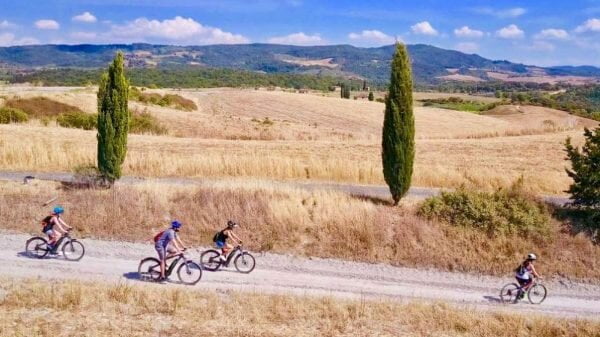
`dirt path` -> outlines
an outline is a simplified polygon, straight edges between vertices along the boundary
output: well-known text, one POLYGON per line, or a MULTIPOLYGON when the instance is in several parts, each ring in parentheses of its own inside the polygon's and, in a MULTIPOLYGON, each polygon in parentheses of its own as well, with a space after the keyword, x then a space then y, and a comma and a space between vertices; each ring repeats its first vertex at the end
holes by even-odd
MULTIPOLYGON (((390 200, 391 200, 388 186, 368 185, 342 184, 323 182, 286 182, 274 181, 271 183, 280 185, 283 187, 290 187, 301 188, 310 190, 323 189, 333 190, 343 192, 348 194, 390 200)), ((73 174, 62 172, 37 172, 37 173, 21 171, 0 171, 0 180, 21 181, 27 176, 33 176, 37 179, 64 182, 70 182, 74 179, 73 174)), ((153 182, 186 185, 200 185, 216 180, 207 179, 185 178, 176 177, 168 178, 148 178, 127 176, 122 178, 116 183, 120 184, 131 185, 146 182, 153 182)), ((407 196, 416 199, 422 199, 439 194, 442 189, 436 188, 411 187, 407 196)), ((570 200, 563 196, 542 196, 543 200, 549 203, 559 206, 566 205, 570 200)))
MULTIPOLYGON (((578 284, 562 280, 549 280, 546 284, 550 295, 542 305, 519 304, 506 306, 498 303, 499 288, 512 279, 477 275, 393 267, 382 264, 368 264, 326 259, 315 259, 269 254, 256 254, 257 267, 251 274, 245 275, 230 269, 217 272, 204 272, 202 280, 193 289, 205 288, 218 291, 232 290, 271 293, 328 296, 347 298, 369 298, 404 301, 408 300, 445 301, 457 306, 475 307, 487 310, 504 310, 562 316, 600 319, 600 285, 578 284)), ((86 255, 80 262, 68 262, 59 257, 40 260, 27 257, 23 252, 28 235, 0 232, 0 275, 19 278, 35 277, 103 281, 112 283, 125 282, 143 286, 151 284, 138 279, 137 268, 140 259, 146 256, 154 256, 152 244, 146 244, 83 239, 87 250, 86 255)), ((189 256, 197 260, 200 254, 194 250, 189 256)), ((165 288, 179 285, 166 283, 165 288)))

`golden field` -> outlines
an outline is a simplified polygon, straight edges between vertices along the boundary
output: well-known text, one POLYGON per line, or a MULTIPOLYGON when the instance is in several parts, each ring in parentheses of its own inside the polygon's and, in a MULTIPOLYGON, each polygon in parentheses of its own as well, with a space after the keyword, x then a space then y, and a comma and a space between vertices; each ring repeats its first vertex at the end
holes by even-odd
POLYGON ((600 246, 594 244, 585 233, 573 234, 557 223, 552 223, 549 236, 532 240, 515 234, 490 237, 480 230, 452 226, 434 221, 428 221, 416 215, 416 200, 405 199, 399 207, 363 198, 352 197, 344 193, 324 190, 310 191, 257 180, 239 179, 206 183, 201 186, 186 186, 157 183, 147 183, 136 185, 118 185, 109 190, 69 190, 56 183, 34 181, 27 185, 15 182, 0 182, 0 214, 11 221, 0 222, 0 228, 32 233, 40 233, 40 221, 49 209, 41 204, 53 197, 67 210, 65 220, 77 229, 77 235, 101 238, 150 243, 153 236, 170 219, 177 218, 187 225, 181 233, 183 240, 193 246, 205 246, 212 242, 212 236, 230 219, 238 220, 242 225, 240 233, 245 243, 251 250, 369 262, 382 262, 394 265, 499 275, 510 274, 518 261, 531 250, 542 257, 536 267, 546 277, 562 277, 595 282, 600 279, 600 246), (118 222, 128 226, 115 226, 118 222))
POLYGON ((597 337, 600 330, 600 322, 561 318, 551 319, 534 315, 525 316, 491 311, 486 313, 472 309, 457 309, 445 304, 400 303, 377 300, 343 300, 339 299, 230 292, 219 293, 186 289, 124 284, 107 284, 59 281, 51 283, 33 279, 25 280, 3 279, 0 288, 4 295, 0 302, 0 335, 8 337, 19 336, 172 336, 363 336, 451 336, 509 337, 517 336, 560 337, 564 336, 597 337))

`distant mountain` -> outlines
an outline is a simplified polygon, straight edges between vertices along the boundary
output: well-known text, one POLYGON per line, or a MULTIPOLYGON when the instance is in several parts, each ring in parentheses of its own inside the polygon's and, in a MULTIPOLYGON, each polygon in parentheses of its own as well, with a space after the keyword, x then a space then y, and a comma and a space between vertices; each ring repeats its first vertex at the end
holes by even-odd
MULTIPOLYGON (((193 46, 181 46, 138 44, 110 44, 108 45, 45 45, 4 47, 0 48, 0 67, 12 69, 55 68, 93 68, 104 67, 112 58, 115 52, 119 50, 124 51, 129 66, 139 68, 200 67, 228 68, 270 73, 292 73, 315 74, 361 78, 380 83, 388 81, 389 75, 389 65, 395 46, 385 46, 377 48, 361 48, 348 45, 316 46, 307 47, 283 45, 263 44, 193 46)), ((600 77, 600 69, 593 67, 572 67, 568 66, 544 68, 502 61, 493 61, 474 54, 468 54, 421 44, 407 46, 414 66, 413 71, 417 83, 425 84, 448 80, 471 81, 483 81, 492 80, 522 82, 557 82, 568 76, 576 76, 578 82, 596 81, 595 77, 600 77)))

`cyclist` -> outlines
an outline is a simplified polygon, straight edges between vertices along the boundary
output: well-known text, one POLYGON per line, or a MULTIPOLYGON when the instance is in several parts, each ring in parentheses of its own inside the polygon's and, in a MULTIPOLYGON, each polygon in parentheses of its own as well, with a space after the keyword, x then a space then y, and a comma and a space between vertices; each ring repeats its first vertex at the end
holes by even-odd
POLYGON ((60 215, 64 213, 64 209, 60 206, 55 206, 51 214, 45 217, 42 221, 42 232, 47 235, 49 239, 48 244, 48 249, 50 250, 50 254, 56 254, 56 244, 63 234, 72 229, 72 227, 68 226, 63 220, 60 215))
POLYGON ((182 225, 178 220, 173 220, 169 228, 159 233, 155 237, 155 246, 160 262, 160 270, 161 276, 160 280, 163 281, 166 279, 165 274, 165 263, 166 259, 183 252, 186 248, 182 241, 180 239, 178 233, 182 226, 182 225))
POLYGON ((522 299, 528 289, 532 286, 534 277, 537 278, 542 278, 536 271, 534 267, 534 263, 537 259, 537 257, 534 253, 530 253, 522 263, 517 267, 515 276, 521 288, 519 292, 518 299, 522 299))
POLYGON ((220 260, 224 262, 229 252, 233 249, 233 245, 228 241, 232 241, 236 244, 241 244, 242 242, 236 234, 235 236, 234 229, 240 226, 232 220, 228 220, 226 228, 220 231, 214 236, 214 240, 216 247, 221 249, 222 253, 219 257, 220 260))

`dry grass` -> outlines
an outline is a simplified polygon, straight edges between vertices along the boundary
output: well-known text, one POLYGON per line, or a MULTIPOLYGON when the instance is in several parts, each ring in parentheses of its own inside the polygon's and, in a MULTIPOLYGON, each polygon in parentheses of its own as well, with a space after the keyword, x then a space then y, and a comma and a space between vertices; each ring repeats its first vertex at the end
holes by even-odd
POLYGON ((582 234, 575 236, 565 233, 554 223, 551 228, 551 234, 544 241, 534 241, 515 236, 503 236, 491 238, 477 230, 461 228, 423 220, 415 215, 414 207, 408 204, 400 208, 388 206, 330 191, 309 191, 282 187, 264 182, 243 182, 229 181, 198 187, 184 187, 160 184, 150 184, 138 186, 118 186, 108 191, 83 190, 75 191, 58 190, 55 184, 38 182, 28 185, 9 183, 0 183, 0 215, 12 221, 0 223, 0 227, 35 233, 40 231, 39 221, 48 210, 37 206, 54 196, 60 197, 57 202, 66 207, 65 220, 77 228, 79 235, 91 235, 100 238, 150 242, 154 233, 172 218, 180 219, 187 225, 182 234, 185 241, 200 245, 209 245, 214 233, 231 218, 240 221, 243 227, 241 234, 251 249, 310 256, 328 257, 415 267, 503 275, 510 274, 518 261, 531 250, 542 256, 537 267, 546 276, 566 275, 580 280, 600 280, 600 246, 594 246, 588 237, 582 234), (124 223, 128 226, 114 225, 124 223))
POLYGON ((38 96, 40 97, 22 98, 13 98, 5 100, 5 106, 18 109, 24 111, 31 117, 35 118, 56 117, 62 114, 74 112, 82 112, 79 108, 44 97, 38 96))
MULTIPOLYGON (((325 180, 354 183, 383 184, 379 144, 367 142, 348 142, 246 141, 211 140, 131 135, 129 142, 129 151, 124 167, 125 174, 147 176, 245 177, 256 177, 274 179, 298 179, 325 180)), ((567 136, 573 137, 576 143, 582 140, 581 131, 571 131, 560 133, 515 137, 502 137, 478 139, 418 139, 415 172, 413 182, 414 186, 454 188, 463 185, 486 189, 508 186, 522 175, 527 189, 538 193, 560 194, 569 186, 570 180, 564 170, 568 163, 564 160, 563 143, 567 136)), ((69 171, 78 165, 94 163, 96 158, 96 145, 95 132, 69 129, 30 126, 2 125, 0 129, 0 165, 3 169, 45 171, 69 171)))
POLYGON ((389 301, 361 300, 344 300, 327 297, 308 297, 227 292, 222 294, 206 291, 161 288, 126 284, 107 285, 98 283, 69 282, 63 281, 50 284, 39 280, 3 280, 0 289, 7 293, 0 303, 0 336, 8 336, 179 336, 426 336, 456 336, 511 337, 516 336, 557 337, 562 336, 597 337, 600 330, 600 323, 586 320, 564 319, 490 312, 482 313, 473 309, 457 309, 445 304, 398 303, 389 301))

